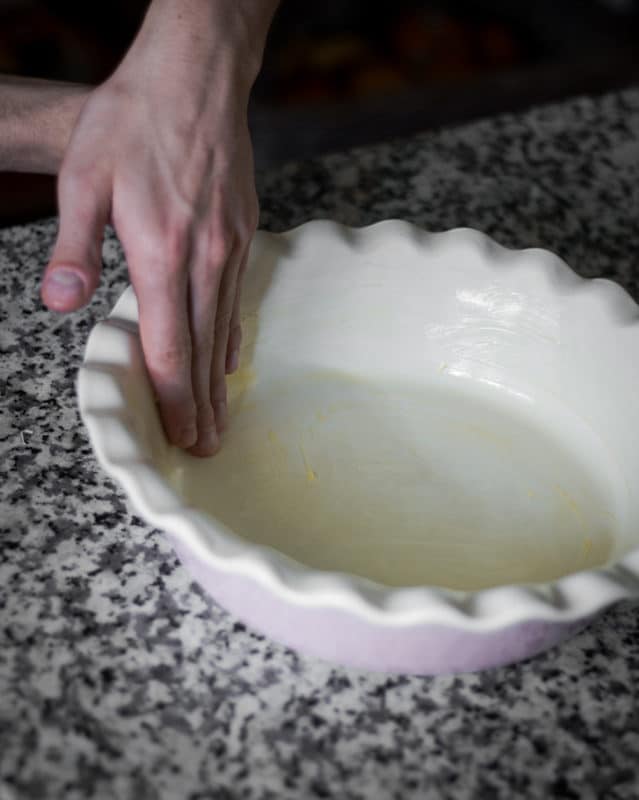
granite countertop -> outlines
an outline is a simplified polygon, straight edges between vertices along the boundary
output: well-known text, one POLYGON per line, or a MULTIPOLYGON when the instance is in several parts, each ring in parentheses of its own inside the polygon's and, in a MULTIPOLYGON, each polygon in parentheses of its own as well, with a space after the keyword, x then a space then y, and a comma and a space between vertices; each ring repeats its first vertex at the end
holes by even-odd
MULTIPOLYGON (((110 233, 104 246, 105 277, 91 307, 64 318, 43 310, 38 297, 39 278, 55 236, 55 219, 0 232, 0 798, 112 799, 375 798, 635 798, 639 796, 639 602, 622 602, 566 644, 528 662, 483 673, 431 678, 389 676, 342 669, 295 653, 251 631, 204 595, 178 562, 162 532, 149 527, 133 513, 121 491, 98 467, 77 410, 75 380, 89 329, 107 314, 128 280, 120 248, 110 233)), ((639 300, 639 89, 595 99, 584 99, 287 166, 259 177, 263 227, 278 231, 319 216, 358 226, 388 217, 403 217, 431 230, 475 226, 510 247, 542 246, 560 253, 581 275, 614 277, 639 300)))

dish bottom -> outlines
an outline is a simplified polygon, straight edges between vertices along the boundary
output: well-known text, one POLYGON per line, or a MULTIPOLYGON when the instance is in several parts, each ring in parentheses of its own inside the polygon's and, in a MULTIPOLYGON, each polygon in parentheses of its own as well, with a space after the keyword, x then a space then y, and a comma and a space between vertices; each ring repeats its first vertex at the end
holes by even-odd
POLYGON ((589 428, 570 412, 485 384, 461 378, 421 386, 387 385, 328 371, 301 374, 284 381, 260 381, 231 400, 229 428, 220 454, 204 461, 177 451, 167 477, 189 505, 204 511, 246 540, 275 548, 312 569, 346 572, 392 587, 425 585, 472 591, 505 584, 540 583, 606 563, 615 545, 618 516, 605 448, 589 428))

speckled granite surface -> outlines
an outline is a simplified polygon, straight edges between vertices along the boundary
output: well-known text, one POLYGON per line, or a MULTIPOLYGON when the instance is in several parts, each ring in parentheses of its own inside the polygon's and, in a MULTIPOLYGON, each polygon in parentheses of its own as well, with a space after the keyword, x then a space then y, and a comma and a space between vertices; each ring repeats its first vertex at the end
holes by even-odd
MULTIPOLYGON (((34 798, 155 800, 221 798, 487 798, 639 798, 639 603, 622 603, 565 645, 526 663, 481 674, 433 678, 389 677, 345 670, 300 656, 249 631, 202 593, 175 559, 163 535, 132 514, 120 490, 99 470, 77 413, 74 383, 88 331, 106 314, 126 284, 126 269, 114 238, 106 240, 104 281, 91 307, 64 319, 42 309, 38 297, 38 279, 55 235, 55 220, 0 232, 0 800, 34 798)), ((434 230, 463 225, 478 227, 509 246, 539 245, 555 250, 582 274, 615 277, 639 299, 639 90, 594 100, 586 99, 288 167, 260 178, 264 228, 283 229, 314 217, 331 217, 348 224, 362 224, 388 217, 402 217, 434 230)))

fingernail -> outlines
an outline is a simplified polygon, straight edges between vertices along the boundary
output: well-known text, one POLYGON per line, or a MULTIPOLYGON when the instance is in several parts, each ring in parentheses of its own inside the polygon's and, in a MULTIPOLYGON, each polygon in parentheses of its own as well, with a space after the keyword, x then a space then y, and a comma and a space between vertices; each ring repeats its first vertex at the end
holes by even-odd
POLYGON ((226 428, 227 420, 227 405, 225 401, 221 401, 214 404, 214 410, 217 429, 221 431, 226 428))
POLYGON ((238 369, 239 363, 239 349, 234 349, 230 354, 228 367, 230 374, 234 372, 238 369))
POLYGON ((54 294, 56 299, 63 300, 77 300, 79 295, 84 295, 84 284, 79 276, 74 272, 70 270, 61 268, 52 271, 48 276, 46 280, 46 287, 54 294))
POLYGON ((179 437, 178 443, 180 447, 184 448, 188 448, 194 445, 197 440, 197 431, 196 427, 192 425, 189 425, 181 430, 179 437))

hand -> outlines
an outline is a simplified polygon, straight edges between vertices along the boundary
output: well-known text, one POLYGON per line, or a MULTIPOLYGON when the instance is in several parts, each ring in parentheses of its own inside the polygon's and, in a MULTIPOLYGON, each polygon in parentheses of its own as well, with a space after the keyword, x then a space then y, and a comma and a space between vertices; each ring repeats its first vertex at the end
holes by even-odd
POLYGON ((105 225, 111 220, 123 245, 139 307, 140 334, 148 372, 157 396, 161 417, 169 441, 199 456, 211 455, 219 448, 219 434, 227 423, 225 374, 237 368, 241 333, 239 311, 242 276, 251 238, 258 222, 258 205, 254 183, 252 151, 246 116, 249 91, 258 70, 268 21, 263 0, 217 0, 154 0, 135 42, 116 72, 87 98, 70 140, 60 172, 58 184, 60 227, 53 254, 44 276, 42 297, 49 309, 72 311, 87 303, 100 280, 102 238, 105 225))

